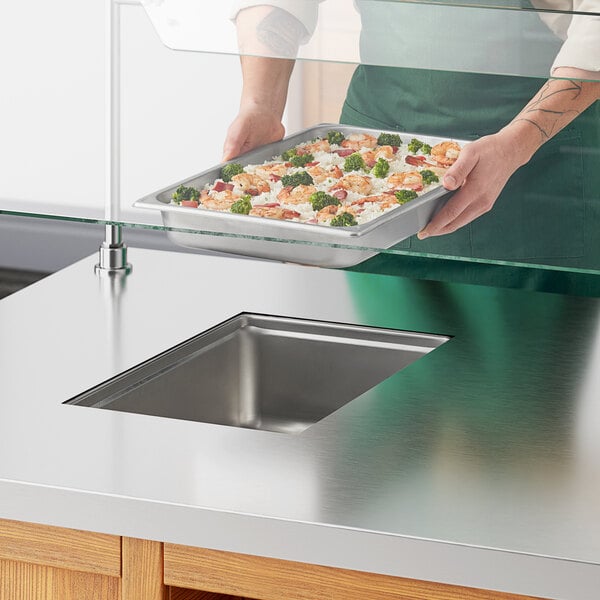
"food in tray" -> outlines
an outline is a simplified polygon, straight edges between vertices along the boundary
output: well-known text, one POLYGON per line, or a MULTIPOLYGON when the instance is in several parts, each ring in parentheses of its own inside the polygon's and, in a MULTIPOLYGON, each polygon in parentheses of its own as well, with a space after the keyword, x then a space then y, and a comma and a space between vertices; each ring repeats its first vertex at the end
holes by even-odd
POLYGON ((238 163, 229 163, 222 168, 221 177, 199 189, 181 184, 172 195, 172 202, 184 207, 285 220, 336 227, 345 227, 363 224, 416 198, 440 185, 440 180, 444 173, 457 159, 461 150, 460 144, 448 140, 432 146, 419 139, 403 140, 398 134, 382 133, 377 137, 367 133, 354 133, 345 137, 341 131, 331 130, 326 136, 298 144, 263 164, 244 166, 238 163))

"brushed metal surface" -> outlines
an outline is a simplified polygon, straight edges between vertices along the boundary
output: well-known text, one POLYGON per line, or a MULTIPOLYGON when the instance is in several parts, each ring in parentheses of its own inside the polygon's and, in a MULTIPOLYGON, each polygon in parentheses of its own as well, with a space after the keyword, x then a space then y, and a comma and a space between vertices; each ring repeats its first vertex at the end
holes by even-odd
POLYGON ((285 433, 300 433, 446 341, 447 337, 260 315, 244 313, 203 333, 66 403, 98 408, 285 433))
MULTIPOLYGON (((418 198, 362 225, 338 228, 318 225, 170 205, 172 192, 181 184, 200 188, 220 177, 222 165, 218 165, 163 189, 134 202, 135 207, 160 211, 169 236, 173 242, 190 248, 215 250, 248 256, 326 267, 345 267, 357 264, 369 258, 420 231, 451 196, 452 192, 440 186, 427 192, 418 198)), ((335 124, 319 124, 289 136, 280 141, 257 148, 231 161, 243 164, 260 164, 298 144, 317 137, 326 137, 328 131, 335 129, 347 135, 358 132, 369 132, 376 135, 386 130, 335 124)), ((433 136, 393 131, 407 140, 416 137, 433 146, 446 139, 433 136)), ((464 145, 467 140, 456 140, 464 145)))
POLYGON ((100 280, 93 275, 95 255, 0 301, 0 517, 17 519, 256 554, 553 598, 591 600, 600 587, 600 300, 433 282, 261 262, 129 249, 134 272, 122 281, 100 280), (62 402, 242 312, 446 335, 453 338, 301 433, 293 435, 67 405, 62 402))

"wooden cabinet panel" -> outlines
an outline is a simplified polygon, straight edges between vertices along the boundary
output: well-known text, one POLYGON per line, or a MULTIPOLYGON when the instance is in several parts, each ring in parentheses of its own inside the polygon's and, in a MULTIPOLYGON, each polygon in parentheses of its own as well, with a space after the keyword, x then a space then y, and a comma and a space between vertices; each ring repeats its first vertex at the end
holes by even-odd
POLYGON ((106 575, 113 577, 119 577, 121 573, 121 537, 49 526, 0 519, 0 559, 12 560, 106 575))
POLYGON ((120 600, 120 582, 118 578, 92 573, 87 573, 39 565, 6 560, 0 560, 0 600, 120 600))
POLYGON ((211 592, 208 592, 171 587, 170 592, 169 600, 252 600, 236 596, 225 595, 211 592))
POLYGON ((168 585, 219 592, 265 600, 316 600, 324 598, 331 600, 346 600, 353 598, 376 600, 524 600, 528 597, 420 581, 286 561, 169 544, 165 544, 165 581, 168 585))
POLYGON ((162 543, 145 540, 123 537, 122 542, 122 600, 168 600, 168 591, 163 581, 163 552, 162 543))

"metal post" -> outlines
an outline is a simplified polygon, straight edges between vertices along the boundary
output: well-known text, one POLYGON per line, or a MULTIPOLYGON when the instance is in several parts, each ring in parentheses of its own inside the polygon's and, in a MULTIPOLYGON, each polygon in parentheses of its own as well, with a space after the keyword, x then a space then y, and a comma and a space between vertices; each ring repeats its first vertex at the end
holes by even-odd
MULTIPOLYGON (((105 0, 105 28, 106 32, 105 51, 105 98, 106 102, 105 117, 106 136, 105 220, 110 223, 119 223, 120 215, 120 186, 121 182, 120 171, 120 110, 121 106, 120 89, 120 4, 140 4, 125 0, 105 0)), ((95 268, 97 274, 130 274, 131 266, 127 261, 127 248, 122 241, 121 225, 112 224, 106 226, 105 240, 99 249, 99 262, 95 268)))

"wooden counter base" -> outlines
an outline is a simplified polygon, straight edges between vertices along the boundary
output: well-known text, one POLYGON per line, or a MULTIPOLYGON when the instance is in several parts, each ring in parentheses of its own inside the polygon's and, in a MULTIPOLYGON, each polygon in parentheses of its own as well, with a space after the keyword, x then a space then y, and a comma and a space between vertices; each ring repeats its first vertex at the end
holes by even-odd
POLYGON ((529 597, 306 564, 163 543, 5 520, 0 520, 0 600, 244 600, 252 598, 260 600, 346 600, 351 597, 366 600, 525 600, 529 597))

